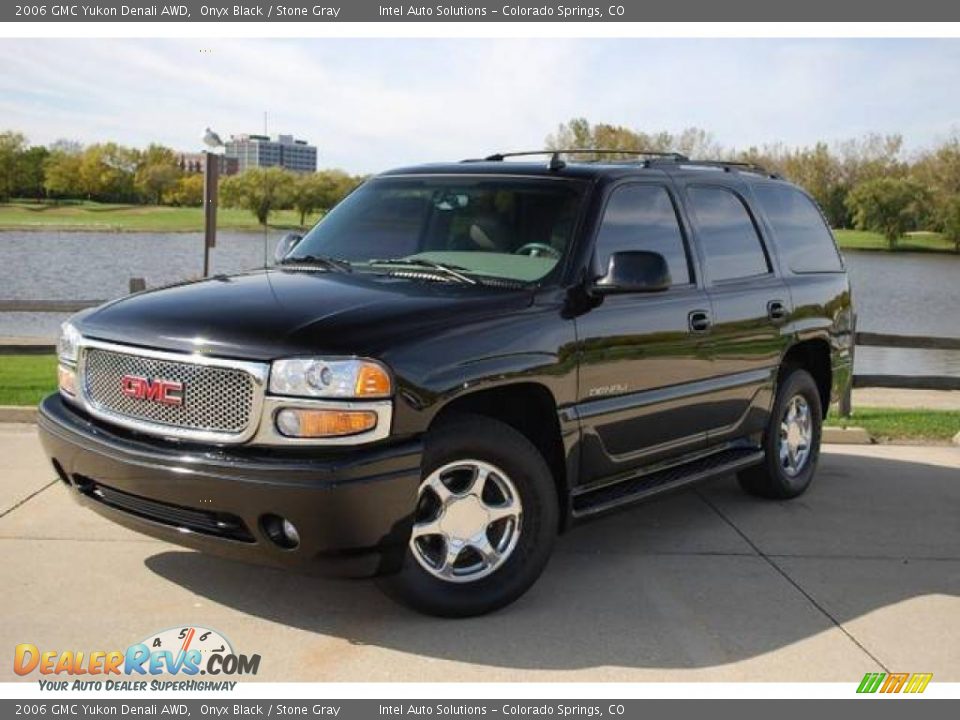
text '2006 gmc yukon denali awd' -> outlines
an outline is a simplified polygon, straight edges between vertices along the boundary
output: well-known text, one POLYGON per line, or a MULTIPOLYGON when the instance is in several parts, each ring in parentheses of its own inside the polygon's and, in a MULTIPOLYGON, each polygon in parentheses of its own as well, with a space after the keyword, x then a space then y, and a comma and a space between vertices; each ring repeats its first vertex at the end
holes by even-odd
POLYGON ((851 380, 853 316, 847 275, 831 234, 814 202, 798 188, 755 167, 638 152, 636 161, 508 161, 506 157, 395 170, 369 179, 304 236, 283 238, 275 267, 147 291, 80 314, 65 324, 58 347, 60 392, 42 402, 39 422, 42 439, 58 475, 85 505, 125 526, 183 545, 243 560, 349 576, 380 576, 388 594, 423 612, 455 616, 479 614, 510 603, 532 585, 546 564, 556 535, 576 521, 718 474, 736 472, 745 491, 782 500, 805 492, 816 470, 823 414, 851 380))

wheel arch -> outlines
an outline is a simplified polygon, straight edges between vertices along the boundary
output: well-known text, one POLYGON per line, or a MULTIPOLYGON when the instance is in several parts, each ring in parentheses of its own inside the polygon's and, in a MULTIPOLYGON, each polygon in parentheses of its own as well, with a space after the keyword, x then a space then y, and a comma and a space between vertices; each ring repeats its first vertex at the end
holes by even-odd
POLYGON ((561 519, 561 529, 565 528, 569 493, 567 462, 556 399, 548 387, 538 382, 525 381, 505 384, 490 388, 480 389, 457 396, 442 406, 432 418, 427 431, 457 415, 476 415, 500 421, 517 431, 533 444, 542 455, 553 476, 561 519))
POLYGON ((817 385, 821 401, 821 411, 825 418, 828 411, 831 397, 832 377, 831 354, 829 341, 821 337, 815 337, 801 340, 790 346, 784 355, 781 363, 778 381, 783 377, 788 369, 800 367, 810 373, 817 385))

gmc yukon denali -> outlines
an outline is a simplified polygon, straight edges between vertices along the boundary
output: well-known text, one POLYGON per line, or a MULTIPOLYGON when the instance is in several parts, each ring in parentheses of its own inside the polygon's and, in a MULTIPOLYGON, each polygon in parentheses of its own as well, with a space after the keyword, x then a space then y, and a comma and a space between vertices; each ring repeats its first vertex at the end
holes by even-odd
POLYGON ((283 237, 273 267, 150 290, 80 313, 64 325, 59 342, 59 391, 41 404, 39 422, 43 443, 58 476, 81 503, 124 526, 188 547, 246 561, 344 576, 375 576, 388 595, 420 611, 445 616, 471 616, 505 606, 529 589, 545 567, 557 534, 585 519, 718 475, 733 473, 748 494, 783 500, 803 494, 815 476, 824 414, 851 379, 854 319, 848 278, 836 243, 817 206, 801 189, 756 166, 639 152, 629 161, 573 151, 511 154, 389 171, 363 183, 304 236, 283 237))

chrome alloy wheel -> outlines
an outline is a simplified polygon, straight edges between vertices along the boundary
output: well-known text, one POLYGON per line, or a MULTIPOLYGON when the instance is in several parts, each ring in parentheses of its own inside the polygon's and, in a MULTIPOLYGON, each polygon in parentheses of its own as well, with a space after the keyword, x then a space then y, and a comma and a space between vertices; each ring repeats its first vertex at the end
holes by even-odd
POLYGON ((417 512, 410 540, 411 551, 421 566, 430 574, 446 582, 465 583, 486 577, 504 564, 516 547, 521 531, 522 507, 519 494, 507 474, 491 464, 477 460, 468 459, 444 465, 431 473, 419 486, 417 512))
POLYGON ((786 474, 792 478, 803 470, 810 457, 813 438, 813 420, 809 404, 803 396, 798 394, 794 396, 786 403, 780 425, 779 458, 781 466, 786 474))

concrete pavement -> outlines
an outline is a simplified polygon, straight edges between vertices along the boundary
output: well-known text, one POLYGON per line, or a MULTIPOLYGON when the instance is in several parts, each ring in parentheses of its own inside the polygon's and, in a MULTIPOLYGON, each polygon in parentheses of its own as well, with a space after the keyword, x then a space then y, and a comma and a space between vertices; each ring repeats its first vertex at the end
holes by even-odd
MULTIPOLYGON (((784 503, 757 500, 743 495, 731 477, 576 528, 559 541, 555 557, 536 586, 515 605, 486 618, 447 622, 418 616, 385 600, 371 582, 323 581, 211 558, 128 532, 75 505, 45 462, 33 426, 0 425, 0 600, 0 653, 24 641, 49 649, 120 649, 161 629, 188 624, 217 628, 241 652, 262 654, 260 680, 404 680, 513 681, 814 680, 856 683, 868 671, 934 672, 934 680, 960 682, 960 447, 826 447, 817 482, 805 497, 784 503)), ((10 656, 0 659, 0 680, 14 679, 10 656)))

